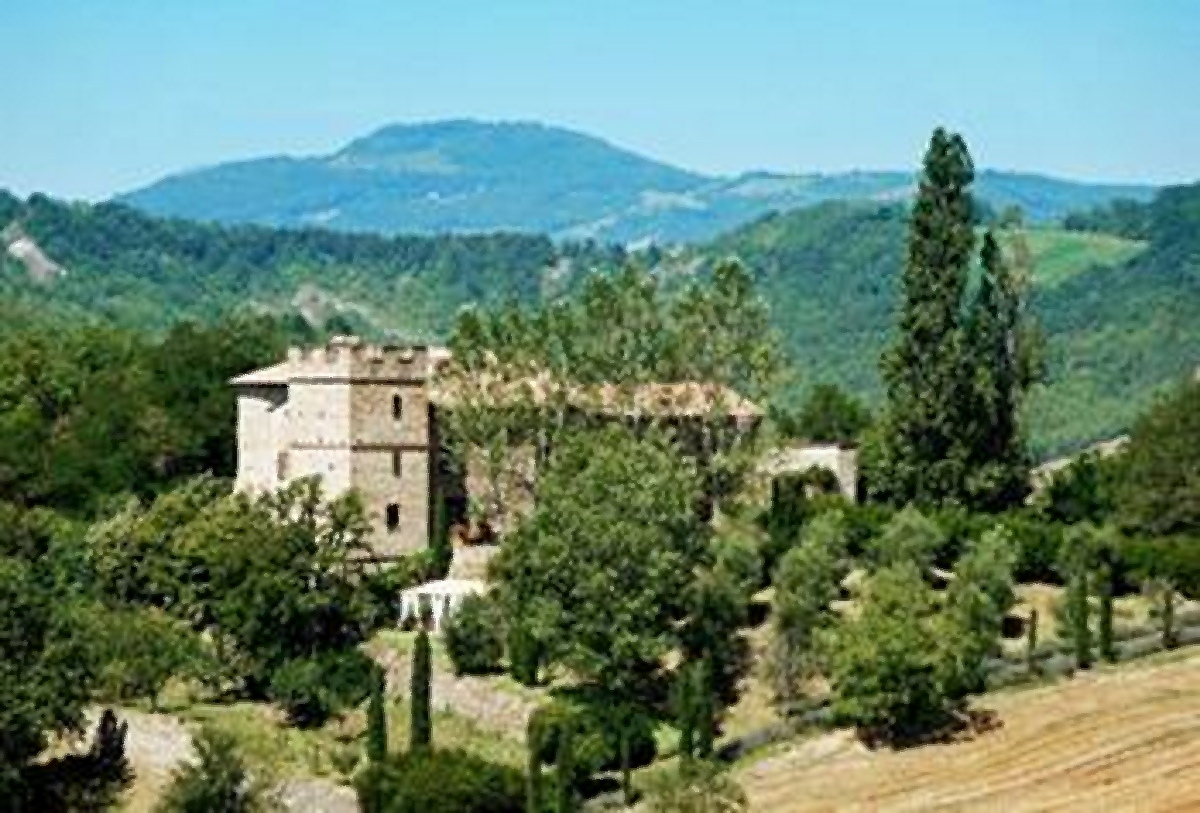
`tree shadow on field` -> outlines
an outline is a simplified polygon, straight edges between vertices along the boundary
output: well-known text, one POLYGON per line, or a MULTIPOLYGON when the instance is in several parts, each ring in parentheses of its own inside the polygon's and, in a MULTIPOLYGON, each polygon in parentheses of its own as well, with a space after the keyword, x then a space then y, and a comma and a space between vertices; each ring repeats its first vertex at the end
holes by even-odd
POLYGON ((858 729, 857 737, 868 749, 875 750, 885 748, 900 750, 936 744, 946 744, 970 742, 980 736, 1000 729, 1005 724, 996 711, 988 709, 967 709, 953 712, 936 725, 909 730, 870 728, 858 729))

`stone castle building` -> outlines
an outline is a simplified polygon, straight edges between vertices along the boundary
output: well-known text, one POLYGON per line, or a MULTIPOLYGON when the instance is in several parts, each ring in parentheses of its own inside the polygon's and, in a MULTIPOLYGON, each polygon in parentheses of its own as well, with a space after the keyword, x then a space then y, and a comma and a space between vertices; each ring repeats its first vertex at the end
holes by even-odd
POLYGON ((331 495, 356 488, 373 526, 372 543, 378 557, 389 558, 427 547, 432 521, 431 488, 437 433, 427 385, 433 366, 443 351, 439 348, 374 346, 349 337, 335 337, 327 347, 307 350, 292 348, 284 362, 231 379, 237 393, 238 421, 238 467, 236 489, 253 493, 272 491, 293 480, 318 474, 331 495))
MULTIPOLYGON (((370 541, 378 559, 393 558, 426 548, 437 523, 435 500, 456 504, 450 514, 458 517, 469 493, 485 503, 492 490, 469 459, 462 483, 438 482, 442 465, 438 410, 453 409, 457 394, 433 382, 437 366, 449 357, 445 348, 377 346, 352 337, 334 337, 326 347, 311 349, 291 348, 285 361, 231 379, 237 393, 238 491, 266 493, 299 478, 319 475, 328 494, 357 490, 373 528, 370 541)), ((620 394, 611 386, 560 389, 574 414, 635 423, 649 414, 691 427, 713 419, 746 431, 756 427, 764 414, 757 405, 718 385, 684 384, 640 384, 620 394)), ((830 468, 851 499, 856 472, 852 452, 821 446, 818 454, 793 452, 763 461, 771 474, 821 466, 830 468)), ((531 502, 534 450, 522 448, 512 450, 510 473, 519 483, 510 505, 518 513, 531 502)), ((485 526, 500 532, 514 517, 502 512, 485 516, 485 526)), ((510 382, 511 389, 546 397, 547 392, 524 382, 510 382)))

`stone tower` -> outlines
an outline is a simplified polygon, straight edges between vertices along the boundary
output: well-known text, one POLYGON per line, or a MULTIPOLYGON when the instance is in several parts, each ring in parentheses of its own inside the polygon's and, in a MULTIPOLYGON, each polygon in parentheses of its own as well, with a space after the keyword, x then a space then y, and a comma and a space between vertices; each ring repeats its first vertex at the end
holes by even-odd
POLYGON ((377 557, 386 559, 426 548, 431 530, 432 466, 438 445, 426 384, 439 351, 424 347, 374 346, 352 337, 334 337, 327 347, 308 350, 292 348, 285 362, 232 379, 238 395, 238 489, 251 492, 271 491, 294 479, 319 474, 329 495, 353 488, 360 494, 372 525, 372 545, 377 557))

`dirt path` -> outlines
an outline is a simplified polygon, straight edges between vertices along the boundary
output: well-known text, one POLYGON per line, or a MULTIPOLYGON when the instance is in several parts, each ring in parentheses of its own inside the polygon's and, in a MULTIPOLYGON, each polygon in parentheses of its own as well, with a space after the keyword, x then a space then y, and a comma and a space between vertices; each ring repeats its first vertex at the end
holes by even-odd
MULTIPOLYGON (((135 772, 134 784, 123 800, 123 810, 127 813, 148 813, 154 809, 172 777, 172 773, 185 761, 193 758, 192 733, 177 716, 166 714, 150 714, 128 709, 118 709, 117 713, 120 720, 127 723, 126 754, 135 772)), ((324 779, 291 779, 281 783, 276 792, 284 810, 294 813, 354 813, 358 810, 357 797, 353 790, 324 779)), ((100 715, 97 711, 89 714, 89 740, 100 715)))
POLYGON ((1084 676, 1057 686, 995 695, 980 705, 998 711, 1004 727, 966 743, 930 746, 898 752, 869 752, 848 741, 844 734, 834 734, 841 746, 822 749, 808 746, 742 770, 739 777, 749 794, 753 811, 788 813, 803 811, 918 811, 941 810, 1026 811, 1169 811, 1200 810, 1200 654, 1185 661, 1153 667, 1126 667, 1110 673, 1084 676))

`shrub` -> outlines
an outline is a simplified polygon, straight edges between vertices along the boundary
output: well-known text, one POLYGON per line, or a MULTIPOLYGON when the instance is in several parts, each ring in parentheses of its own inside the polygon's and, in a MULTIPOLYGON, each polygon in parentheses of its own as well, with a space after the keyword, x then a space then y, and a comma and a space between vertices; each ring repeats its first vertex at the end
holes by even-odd
POLYGON ((1047 521, 1027 512, 1012 512, 1001 517, 999 521, 1009 532, 1017 545, 1017 558, 1014 573, 1017 582, 1031 582, 1062 583, 1058 569, 1064 532, 1063 525, 1047 521))
POLYGON ((172 783, 156 809, 157 813, 261 813, 275 809, 275 805, 268 799, 263 788, 250 780, 231 736, 210 728, 201 729, 195 741, 197 760, 176 772, 172 783))
POLYGON ((865 552, 868 561, 876 568, 882 569, 905 563, 913 563, 922 574, 932 565, 936 556, 946 543, 947 535, 935 522, 910 505, 890 519, 879 534, 868 541, 865 552))
POLYGON ((647 796, 647 808, 652 813, 739 813, 749 810, 748 801, 744 791, 732 777, 718 765, 705 761, 689 761, 681 764, 678 772, 660 772, 650 783, 647 796))
POLYGON ((468 595, 445 623, 443 631, 444 643, 456 674, 487 674, 499 671, 504 648, 501 618, 499 611, 493 602, 484 596, 468 595))
MULTIPOLYGON (((554 764, 563 732, 569 726, 574 733, 574 757, 579 773, 588 775, 620 768, 620 745, 621 733, 613 706, 598 697, 578 701, 558 700, 539 709, 531 722, 538 732, 538 756, 544 764, 554 764)), ((636 768, 651 764, 657 754, 652 720, 644 715, 633 715, 628 718, 630 723, 630 767, 636 768)))
POLYGON ((370 691, 376 665, 371 659, 357 649, 327 652, 310 658, 301 658, 286 662, 271 675, 270 698, 283 708, 293 724, 303 727, 319 726, 331 717, 363 701, 370 691))
POLYGON ((366 799, 377 789, 383 805, 378 813, 523 813, 525 801, 525 778, 521 772, 510 767, 489 762, 479 757, 460 750, 420 749, 391 756, 385 763, 369 768, 357 782, 360 800, 366 799))
POLYGON ((1155 579, 1163 579, 1169 581, 1185 596, 1192 599, 1200 599, 1200 539, 1188 536, 1150 538, 1141 537, 1123 540, 1117 554, 1120 564, 1134 581, 1142 583, 1155 579))

